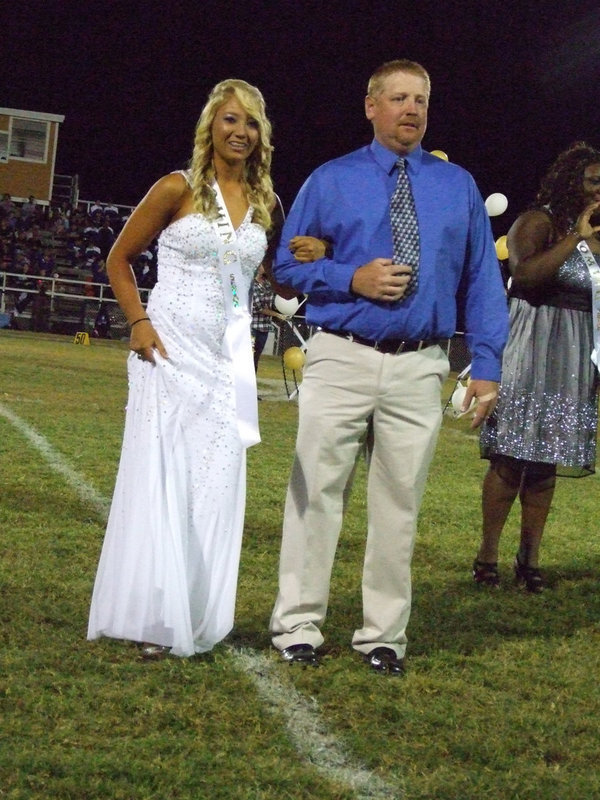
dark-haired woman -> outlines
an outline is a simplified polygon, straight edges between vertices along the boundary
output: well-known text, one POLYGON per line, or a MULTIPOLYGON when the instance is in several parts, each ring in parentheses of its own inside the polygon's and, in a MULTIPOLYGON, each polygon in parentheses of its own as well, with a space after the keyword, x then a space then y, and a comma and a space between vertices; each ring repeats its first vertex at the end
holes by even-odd
POLYGON ((594 473, 596 450, 598 372, 594 350, 597 344, 593 323, 600 309, 594 306, 594 286, 600 290, 600 267, 600 219, 594 219, 600 208, 600 152, 580 141, 561 153, 543 180, 534 205, 517 219, 508 233, 510 280, 510 332, 503 359, 502 380, 496 409, 481 430, 481 455, 491 462, 483 483, 483 535, 472 573, 475 583, 498 587, 498 545, 505 521, 518 494, 521 507, 520 543, 514 562, 515 580, 531 592, 538 593, 545 587, 538 563, 540 544, 554 492, 556 475, 581 476, 594 473))

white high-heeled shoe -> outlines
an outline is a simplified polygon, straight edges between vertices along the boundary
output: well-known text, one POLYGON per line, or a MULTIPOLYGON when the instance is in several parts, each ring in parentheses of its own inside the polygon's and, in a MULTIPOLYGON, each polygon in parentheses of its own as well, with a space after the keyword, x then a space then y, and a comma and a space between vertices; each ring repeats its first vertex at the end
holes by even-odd
POLYGON ((161 660, 170 652, 170 648, 165 646, 145 642, 141 644, 141 658, 145 660, 161 660))

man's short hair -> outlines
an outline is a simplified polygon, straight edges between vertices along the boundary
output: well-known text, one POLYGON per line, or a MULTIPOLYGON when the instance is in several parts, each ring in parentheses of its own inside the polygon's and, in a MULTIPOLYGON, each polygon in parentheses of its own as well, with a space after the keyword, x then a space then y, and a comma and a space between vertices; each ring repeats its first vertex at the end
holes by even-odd
POLYGON ((373 73, 369 80, 367 92, 368 96, 373 97, 377 97, 383 90, 383 81, 390 75, 399 72, 403 72, 416 75, 425 81, 427 92, 427 97, 429 98, 431 87, 430 76, 423 66, 416 62, 406 59, 399 59, 384 63, 373 73))

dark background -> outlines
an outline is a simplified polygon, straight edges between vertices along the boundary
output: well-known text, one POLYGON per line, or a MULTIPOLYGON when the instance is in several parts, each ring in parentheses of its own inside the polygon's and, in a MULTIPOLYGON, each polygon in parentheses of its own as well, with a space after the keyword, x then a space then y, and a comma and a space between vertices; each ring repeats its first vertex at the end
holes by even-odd
POLYGON ((600 8, 595 3, 533 2, 355 2, 301 0, 218 2, 51 1, 1 4, 0 51, 3 81, 0 106, 66 115, 59 136, 57 172, 79 174, 81 198, 134 205, 154 181, 167 172, 185 165, 191 153, 194 127, 211 86, 227 77, 239 77, 257 85, 265 96, 274 131, 273 180, 287 210, 303 180, 317 164, 371 141, 371 127, 364 117, 363 102, 369 75, 384 61, 404 56, 420 62, 431 72, 432 92, 426 149, 441 149, 473 174, 484 197, 502 191, 509 199, 508 212, 492 220, 496 236, 505 233, 513 219, 533 198, 540 179, 556 155, 576 138, 600 147, 600 8))

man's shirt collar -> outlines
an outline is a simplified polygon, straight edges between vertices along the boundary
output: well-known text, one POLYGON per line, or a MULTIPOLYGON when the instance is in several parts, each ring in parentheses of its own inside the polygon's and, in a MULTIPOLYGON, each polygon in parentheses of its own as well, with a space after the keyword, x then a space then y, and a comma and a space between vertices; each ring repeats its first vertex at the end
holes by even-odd
MULTIPOLYGON (((374 138, 370 146, 371 153, 378 164, 384 169, 387 174, 391 174, 395 167, 400 156, 383 146, 374 138)), ((416 173, 419 171, 422 157, 422 148, 419 143, 415 149, 405 156, 401 156, 407 159, 410 169, 416 173)))

